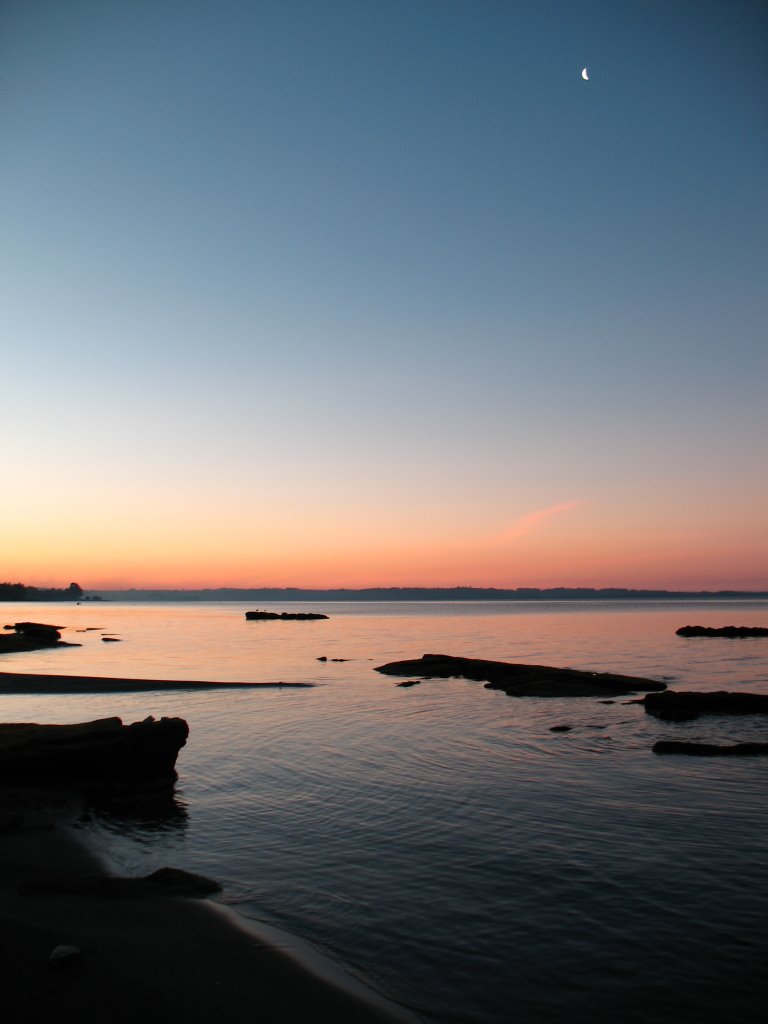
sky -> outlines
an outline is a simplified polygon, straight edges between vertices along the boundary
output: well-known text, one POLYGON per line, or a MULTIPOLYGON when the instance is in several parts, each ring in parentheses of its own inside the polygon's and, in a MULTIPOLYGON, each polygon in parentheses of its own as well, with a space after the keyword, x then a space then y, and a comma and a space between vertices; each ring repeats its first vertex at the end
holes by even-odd
POLYGON ((760 0, 214 0, 0 0, 0 336, 2 343, 0 578, 37 585, 107 587, 617 586, 680 589, 768 589, 768 200, 768 7, 760 0))

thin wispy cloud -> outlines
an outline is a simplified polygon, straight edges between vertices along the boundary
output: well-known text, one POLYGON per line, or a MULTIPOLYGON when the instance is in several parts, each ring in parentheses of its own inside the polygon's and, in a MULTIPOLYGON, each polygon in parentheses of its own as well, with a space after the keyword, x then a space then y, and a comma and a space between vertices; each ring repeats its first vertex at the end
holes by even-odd
POLYGON ((519 538, 536 530, 549 521, 586 504, 585 500, 575 500, 561 503, 536 510, 521 517, 505 529, 493 539, 497 542, 505 543, 519 538))

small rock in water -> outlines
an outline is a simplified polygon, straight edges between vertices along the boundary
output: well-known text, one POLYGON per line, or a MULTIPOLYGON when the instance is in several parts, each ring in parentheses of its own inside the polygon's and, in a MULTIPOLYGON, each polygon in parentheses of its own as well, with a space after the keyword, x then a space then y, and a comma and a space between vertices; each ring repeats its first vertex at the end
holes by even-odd
POLYGON ((550 731, 555 732, 564 732, 571 731, 573 727, 569 725, 559 725, 550 727, 550 731))
POLYGON ((102 642, 121 642, 120 638, 109 636, 102 636, 102 642))
POLYGON ((423 681, 421 680, 407 680, 396 684, 396 686, 401 687, 409 687, 413 686, 418 685, 423 681))
POLYGON ((316 659, 317 660, 321 662, 327 662, 328 660, 327 656, 321 656, 316 659))
POLYGON ((50 967, 57 969, 64 968, 69 968, 79 963, 81 955, 81 951, 79 947, 72 945, 58 945, 53 950, 50 955, 48 960, 50 967))

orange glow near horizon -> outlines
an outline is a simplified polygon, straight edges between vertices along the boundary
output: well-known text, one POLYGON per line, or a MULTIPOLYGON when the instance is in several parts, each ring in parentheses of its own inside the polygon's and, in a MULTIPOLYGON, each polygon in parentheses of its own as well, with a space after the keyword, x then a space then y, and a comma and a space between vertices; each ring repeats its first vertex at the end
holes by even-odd
POLYGON ((711 530, 691 528, 686 522, 652 522, 641 509, 634 520, 625 520, 620 527, 590 502, 573 500, 550 505, 517 517, 511 525, 494 532, 434 530, 430 539, 425 529, 409 532, 403 523, 389 530, 344 529, 323 521, 306 526, 285 520, 278 528, 252 528, 234 519, 217 529, 211 519, 194 522, 110 522, 108 532, 86 515, 72 517, 54 537, 33 524, 20 532, 14 554, 3 561, 2 574, 7 581, 62 588, 75 580, 85 589, 175 589, 287 587, 324 589, 402 586, 553 587, 614 587, 693 590, 727 589, 768 590, 766 547, 712 536, 711 530))

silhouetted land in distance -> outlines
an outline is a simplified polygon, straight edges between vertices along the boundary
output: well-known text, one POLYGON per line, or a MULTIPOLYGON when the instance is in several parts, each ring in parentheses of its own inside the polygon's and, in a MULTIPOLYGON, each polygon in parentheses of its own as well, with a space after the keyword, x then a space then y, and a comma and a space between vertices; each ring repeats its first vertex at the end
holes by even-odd
POLYGON ((184 590, 160 590, 138 589, 89 591, 87 595, 107 600, 126 601, 241 601, 255 602, 318 601, 503 601, 664 600, 687 600, 768 599, 768 591, 679 591, 614 588, 528 588, 506 589, 459 586, 450 588, 406 587, 347 589, 258 588, 249 589, 219 588, 184 590))
POLYGON ((5 602, 12 601, 77 601, 83 599, 83 591, 79 584, 73 582, 66 588, 40 588, 19 583, 0 582, 0 600, 5 602))

